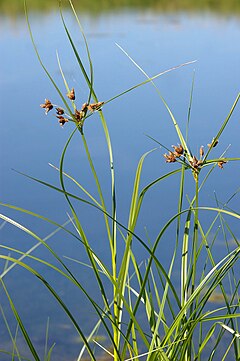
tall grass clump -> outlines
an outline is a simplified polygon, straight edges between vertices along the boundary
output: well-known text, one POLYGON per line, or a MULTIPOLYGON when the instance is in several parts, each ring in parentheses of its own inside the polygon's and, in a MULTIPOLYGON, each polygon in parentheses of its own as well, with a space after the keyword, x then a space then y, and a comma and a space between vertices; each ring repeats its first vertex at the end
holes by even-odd
MULTIPOLYGON (((94 298, 91 291, 73 272, 67 260, 59 255, 49 244, 31 229, 1 213, 1 219, 31 236, 37 242, 28 252, 2 245, 3 252, 0 257, 6 263, 1 275, 1 285, 17 323, 15 334, 9 327, 7 314, 1 306, 1 312, 12 343, 12 351, 2 349, 1 353, 8 353, 12 360, 25 360, 18 345, 18 334, 22 334, 30 353, 29 359, 40 361, 41 357, 22 319, 5 280, 6 275, 17 265, 31 273, 48 291, 73 325, 83 344, 76 356, 77 360, 85 359, 96 360, 101 349, 107 359, 118 360, 176 361, 213 360, 240 360, 239 328, 239 279, 238 264, 240 245, 227 220, 229 216, 239 220, 240 214, 230 208, 229 201, 222 205, 216 196, 216 206, 199 206, 200 195, 211 173, 240 158, 228 158, 225 152, 215 159, 210 157, 231 117, 239 100, 238 94, 225 120, 206 148, 201 147, 196 154, 192 153, 188 133, 192 105, 193 81, 190 99, 186 131, 182 131, 171 110, 153 80, 164 74, 194 62, 185 63, 151 77, 123 50, 128 58, 147 79, 107 100, 99 99, 94 86, 94 74, 91 56, 86 38, 71 0, 68 0, 84 41, 88 62, 86 67, 70 33, 60 6, 61 20, 75 58, 88 88, 88 98, 80 103, 77 92, 68 82, 57 55, 58 66, 66 89, 63 93, 43 63, 34 41, 26 9, 26 16, 31 39, 41 66, 60 97, 62 103, 57 105, 47 98, 41 106, 46 113, 55 111, 61 127, 72 127, 72 132, 67 140, 61 155, 59 166, 53 166, 59 174, 59 186, 25 175, 32 180, 62 195, 68 204, 69 220, 62 225, 48 218, 17 206, 1 203, 1 207, 6 207, 40 219, 56 227, 55 233, 61 230, 78 242, 80 250, 84 249, 88 261, 84 266, 91 270, 91 278, 97 285, 100 297, 94 298), (169 165, 169 171, 142 187, 141 182, 144 160, 151 154, 152 150, 144 154, 137 165, 129 209, 125 209, 126 224, 118 218, 117 198, 115 168, 111 139, 103 110, 110 102, 147 83, 151 84, 166 108, 179 140, 177 144, 172 146, 161 144, 158 139, 152 139, 157 146, 165 149, 164 159, 169 165), (138 235, 139 219, 146 194, 170 180, 177 175, 176 188, 178 192, 178 209, 171 209, 172 217, 159 229, 156 238, 152 240, 147 229, 144 237, 138 235), (73 285, 76 291, 82 291, 98 320, 87 335, 75 314, 57 291, 54 282, 49 282, 44 274, 39 272, 35 264, 42 264, 73 285), (85 126, 95 113, 99 116, 108 152, 109 193, 105 195, 85 134, 85 126), (65 158, 72 140, 77 137, 82 144, 96 189, 87 189, 76 179, 65 171, 65 158), (83 224, 78 208, 79 204, 92 209, 102 217, 105 229, 105 236, 102 242, 105 251, 111 254, 110 264, 98 255, 86 229, 94 227, 92 218, 87 226, 83 224), (230 250, 226 242, 225 256, 219 259, 214 252, 220 231, 227 237, 234 239, 234 248, 230 250), (39 246, 44 247, 55 261, 51 262, 33 255, 33 251, 39 246), (185 180, 187 173, 191 175, 194 192, 193 198, 189 198, 185 180), (142 248, 146 257, 139 261, 132 243, 142 248), (202 224, 200 215, 204 212, 213 217, 209 225, 202 224), (69 181, 75 184, 79 192, 74 193, 68 189, 69 181), (167 247, 162 245, 170 233, 173 240, 167 247), (221 298, 221 308, 215 303, 208 304, 217 296, 221 298), (171 257, 168 266, 164 260, 166 254, 171 257), (100 333, 104 336, 104 342, 96 338, 100 333), (72 226, 71 231, 66 227, 69 222, 72 226), (178 165, 171 169, 171 163, 178 165), (183 206, 187 198, 187 208, 183 206)), ((48 347, 47 340, 50 329, 47 325, 44 360, 54 360, 54 346, 48 347)), ((78 262, 77 254, 73 261, 78 262)))

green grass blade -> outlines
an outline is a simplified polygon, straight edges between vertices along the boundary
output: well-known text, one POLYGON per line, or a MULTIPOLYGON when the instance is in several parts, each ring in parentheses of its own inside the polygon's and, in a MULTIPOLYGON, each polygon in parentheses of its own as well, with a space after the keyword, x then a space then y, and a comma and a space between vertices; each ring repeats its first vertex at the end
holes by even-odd
MULTIPOLYGON (((172 120, 177 133, 181 144, 186 152, 188 157, 190 157, 190 153, 188 149, 187 144, 183 136, 179 126, 172 112, 164 99, 161 94, 158 88, 153 81, 155 78, 156 77, 150 78, 148 75, 129 55, 125 50, 118 45, 118 46, 131 61, 147 78, 148 81, 152 83, 152 84, 156 90, 159 96, 167 110, 172 120)), ((181 65, 181 66, 176 67, 169 70, 174 70, 184 65, 186 65, 194 63, 194 61, 193 61, 181 65)))
POLYGON ((69 108, 68 104, 59 88, 50 74, 45 66, 42 61, 36 45, 34 39, 31 28, 29 20, 27 7, 26 0, 24 0, 24 4, 25 14, 26 19, 31 40, 36 54, 41 66, 48 77, 59 95, 65 106, 71 116, 73 116, 73 115, 70 108, 69 108))
MULTIPOLYGON (((46 242, 48 240, 58 232, 62 229, 64 229, 64 225, 65 227, 69 222, 70 224, 70 220, 69 220, 49 234, 44 238, 43 237, 43 242, 46 242)), ((22 260, 29 255, 36 249, 43 244, 42 243, 42 242, 38 242, 37 244, 32 247, 27 251, 23 253, 23 254, 19 259, 20 262, 22 260)), ((5 268, 1 274, 0 275, 1 278, 5 277, 6 274, 13 269, 16 265, 17 264, 13 263, 12 264, 5 268)), ((0 247, 4 247, 2 244, 0 247)), ((22 209, 19 210, 22 211, 22 209)))
POLYGON ((188 140, 189 132, 189 128, 191 113, 192 108, 193 94, 194 87, 195 81, 195 69, 193 73, 192 84, 191 88, 190 97, 188 111, 187 120, 186 129, 186 133, 185 137, 187 143, 188 140))
MULTIPOLYGON (((68 94, 70 91, 70 89, 65 77, 64 73, 61 66, 60 59, 58 53, 59 52, 56 52, 57 58, 57 60, 59 68, 63 81, 65 85, 65 87, 67 91, 68 94)), ((74 110, 76 110, 76 106, 74 100, 71 100, 71 102, 73 106, 74 110)))
POLYGON ((89 65, 90 70, 89 89, 88 104, 90 101, 92 96, 93 90, 93 78, 94 80, 93 71, 93 66, 89 49, 87 40, 81 24, 76 12, 76 11, 71 0, 69 0, 69 2, 76 20, 83 38, 87 53, 89 65))
MULTIPOLYGON (((86 190, 87 189, 83 187, 77 180, 67 173, 63 171, 62 174, 68 178, 80 188, 88 197, 89 198, 100 208, 102 208, 101 204, 86 190)), ((50 163, 48 164, 54 169, 58 171, 60 171, 60 169, 59 168, 55 166, 50 163)))
POLYGON ((23 360, 22 359, 18 350, 16 339, 17 334, 18 330, 18 326, 17 324, 15 338, 13 335, 10 327, 8 322, 4 311, 1 305, 0 304, 0 309, 3 319, 5 325, 8 333, 10 337, 12 344, 13 349, 12 352, 12 360, 15 356, 17 357, 19 361, 23 360))
MULTIPOLYGON (((230 111, 227 116, 223 123, 218 132, 214 138, 216 140, 218 140, 222 134, 231 117, 234 110, 240 98, 240 93, 239 93, 236 98, 230 110, 230 111)), ((203 162, 204 160, 204 164, 205 163, 211 150, 212 150, 214 143, 214 141, 211 146, 208 150, 205 156, 203 162)))
MULTIPOLYGON (((142 156, 138 164, 136 172, 133 190, 128 223, 128 229, 133 232, 136 224, 138 215, 139 213, 137 205, 138 201, 138 197, 140 181, 142 171, 142 167, 145 159, 147 155, 153 151, 149 151, 142 156)), ((123 297, 125 292, 127 282, 126 282, 129 269, 129 264, 131 256, 131 252, 130 250, 132 238, 132 233, 127 238, 124 252, 118 277, 119 291, 123 297)), ((121 297, 117 304, 116 313, 117 322, 121 322, 122 316, 122 302, 121 297)))
POLYGON ((184 63, 183 63, 177 66, 171 68, 159 73, 152 77, 151 77, 144 81, 135 85, 120 93, 112 97, 104 102, 106 104, 124 95, 141 86, 149 83, 161 76, 185 66, 195 63, 197 61, 192 61, 184 63))
POLYGON ((7 297, 11 308, 18 324, 20 328, 24 338, 31 353, 35 361, 41 361, 35 349, 27 332, 25 328, 18 312, 8 292, 4 282, 2 279, 0 279, 2 286, 7 297))

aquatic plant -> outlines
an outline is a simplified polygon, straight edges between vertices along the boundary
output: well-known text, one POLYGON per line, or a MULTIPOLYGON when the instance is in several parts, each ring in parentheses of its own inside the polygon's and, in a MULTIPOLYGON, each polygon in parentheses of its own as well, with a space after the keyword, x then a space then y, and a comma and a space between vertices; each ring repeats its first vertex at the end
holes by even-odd
MULTIPOLYGON (((89 263, 84 265, 92 270, 92 278, 96 281, 101 299, 92 297, 90 290, 81 282, 68 265, 65 259, 59 256, 49 244, 32 230, 3 214, 0 218, 34 238, 37 244, 26 252, 6 246, 1 246, 4 250, 8 250, 10 254, 0 254, 0 258, 7 263, 1 275, 1 284, 17 323, 17 329, 15 335, 10 330, 5 312, 0 308, 13 345, 12 352, 5 350, 0 351, 11 354, 12 359, 25 359, 18 348, 17 335, 21 332, 29 349, 32 359, 40 361, 41 358, 31 336, 27 331, 8 287, 5 282, 5 276, 17 265, 25 269, 35 276, 46 288, 72 323, 83 343, 76 360, 88 358, 92 360, 99 358, 94 346, 104 351, 106 358, 123 361, 137 359, 172 361, 211 360, 219 356, 218 346, 224 340, 224 352, 220 357, 224 360, 230 355, 239 361, 240 353, 238 323, 239 311, 239 280, 237 276, 236 265, 239 258, 240 246, 224 216, 227 215, 240 220, 240 214, 230 209, 228 202, 222 205, 216 198, 216 207, 199 206, 199 194, 213 171, 223 172, 224 166, 240 159, 227 157, 226 152, 215 158, 210 158, 213 148, 216 148, 224 130, 240 98, 238 94, 226 118, 212 140, 206 138, 207 152, 201 146, 198 154, 192 154, 188 132, 191 112, 194 80, 191 90, 188 117, 185 137, 173 114, 154 82, 161 75, 192 63, 185 63, 151 77, 125 52, 130 61, 145 75, 146 80, 109 99, 99 101, 94 86, 94 75, 92 61, 87 41, 78 17, 71 0, 68 0, 83 38, 88 60, 89 72, 85 67, 65 21, 64 15, 60 5, 60 12, 63 26, 81 72, 88 88, 88 98, 79 100, 78 91, 69 85, 58 57, 59 68, 66 88, 65 94, 61 91, 42 61, 34 40, 26 10, 27 21, 32 42, 41 65, 63 103, 59 104, 47 98, 41 106, 46 114, 53 111, 61 127, 74 127, 61 154, 59 167, 53 166, 59 173, 60 186, 56 186, 45 181, 26 175, 30 179, 49 188, 65 197, 70 211, 69 222, 73 227, 73 231, 48 218, 16 206, 1 203, 1 207, 7 207, 43 220, 62 230, 79 242, 79 248, 84 249, 89 263), (163 145, 156 139, 151 139, 159 146, 157 150, 162 152, 162 147, 167 153, 162 153, 162 162, 167 161, 170 171, 161 175, 142 188, 140 183, 145 159, 154 151, 152 150, 144 154, 137 165, 127 224, 118 219, 115 168, 111 140, 104 112, 109 103, 147 83, 151 83, 167 109, 171 121, 174 125, 179 141, 177 145, 163 145), (172 216, 160 230, 153 241, 146 231, 145 237, 139 236, 137 226, 146 195, 154 188, 169 180, 177 174, 176 185, 179 197, 177 210, 172 210, 172 216), (97 317, 96 323, 91 332, 86 335, 76 316, 44 274, 40 273, 28 260, 43 264, 58 274, 84 294, 97 317), (110 204, 106 200, 99 177, 88 146, 85 131, 89 118, 98 114, 103 128, 108 154, 108 174, 110 178, 110 204), (87 189, 72 176, 64 171, 65 160, 68 149, 74 136, 78 136, 83 145, 95 185, 95 190, 87 189), (102 260, 96 252, 78 211, 78 203, 91 208, 102 215, 105 226, 104 248, 112 254, 110 266, 102 260), (214 249, 219 232, 218 221, 225 236, 229 234, 234 241, 234 248, 230 251, 227 244, 225 257, 217 260, 214 249), (162 247, 162 254, 166 253, 171 254, 169 266, 165 265, 158 251, 169 230, 173 239, 173 224, 175 228, 174 244, 170 243, 168 247, 162 247), (183 200, 186 194, 185 175, 191 171, 195 192, 192 199, 188 198, 188 207, 183 210, 183 200), (52 263, 31 254, 39 246, 45 247, 54 259, 52 263), (206 231, 200 217, 200 212, 208 212, 215 215, 206 231), (147 256, 140 263, 134 251, 133 242, 143 248, 147 256), (69 192, 66 180, 73 182, 80 193, 69 192), (214 307, 208 308, 217 298, 222 300, 221 308, 215 302, 214 307), (103 342, 97 338, 100 329, 105 338, 103 342), (174 270, 177 266, 179 277, 174 276, 174 270), (172 163, 176 163, 176 167, 171 170, 172 163), (203 169, 208 169, 201 178, 203 169), (227 334, 231 336, 230 340, 224 336, 227 334), (179 263, 178 253, 182 255, 179 263)), ((54 344, 49 348, 46 342, 44 360, 52 360, 54 356, 54 344)), ((77 257, 72 262, 81 263, 77 257)), ((47 325, 46 340, 50 330, 47 325)), ((93 227, 91 218, 88 227, 93 227)))

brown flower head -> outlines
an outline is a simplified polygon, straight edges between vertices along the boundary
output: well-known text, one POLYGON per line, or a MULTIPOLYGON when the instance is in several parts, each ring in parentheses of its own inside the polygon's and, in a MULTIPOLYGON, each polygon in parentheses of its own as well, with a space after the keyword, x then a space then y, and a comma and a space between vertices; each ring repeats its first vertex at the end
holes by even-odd
POLYGON ((75 92, 73 87, 72 89, 68 94, 67 92, 67 97, 71 100, 75 100, 75 92))
POLYGON ((196 170, 200 169, 198 168, 204 163, 200 160, 198 160, 194 155, 192 161, 190 161, 191 166, 196 170))
POLYGON ((74 117, 77 121, 81 120, 81 115, 79 110, 75 109, 74 117))
POLYGON ((223 169, 223 164, 226 164, 228 162, 224 160, 222 160, 217 163, 217 164, 220 169, 223 169))
POLYGON ((85 102, 82 106, 81 110, 80 111, 76 109, 75 112, 74 116, 75 118, 78 122, 83 119, 86 115, 88 108, 88 104, 86 103, 85 102))
POLYGON ((63 115, 64 114, 64 110, 61 108, 56 108, 56 111, 58 115, 63 115))
POLYGON ((200 155, 200 158, 202 158, 204 154, 204 148, 205 147, 201 146, 199 151, 200 155))
POLYGON ((63 126, 67 121, 68 123, 68 119, 63 117, 64 116, 59 115, 61 116, 57 116, 57 117, 59 120, 60 125, 63 126))
POLYGON ((94 103, 87 105, 88 110, 92 112, 97 110, 101 110, 100 109, 104 103, 105 102, 96 102, 98 103, 94 103))
POLYGON ((172 146, 174 149, 174 155, 177 157, 179 157, 183 154, 184 150, 181 144, 178 144, 178 146, 172 145, 172 146))
POLYGON ((85 114, 82 110, 78 111, 80 110, 75 109, 74 117, 77 121, 78 122, 79 122, 84 118, 85 114))
POLYGON ((50 100, 49 99, 45 99, 45 103, 44 104, 40 104, 41 109, 42 108, 45 108, 45 114, 47 114, 52 108, 53 110, 53 106, 50 100))
POLYGON ((170 150, 168 154, 165 153, 163 156, 165 157, 167 163, 177 162, 176 161, 176 155, 172 152, 170 150))
POLYGON ((215 138, 213 138, 211 144, 208 144, 209 149, 211 146, 212 148, 216 147, 218 143, 218 139, 215 140, 215 138))
POLYGON ((81 110, 84 112, 87 112, 88 106, 89 104, 88 103, 84 103, 82 106, 81 110))

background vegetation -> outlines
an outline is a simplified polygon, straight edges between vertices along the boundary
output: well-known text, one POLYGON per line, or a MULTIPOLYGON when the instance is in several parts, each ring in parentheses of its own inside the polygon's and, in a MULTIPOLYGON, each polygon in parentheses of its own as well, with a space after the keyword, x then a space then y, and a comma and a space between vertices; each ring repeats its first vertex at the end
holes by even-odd
MULTIPOLYGON (((240 13, 240 1, 236 0, 195 0, 197 1, 189 0, 176 0, 172 1, 164 0, 92 0, 91 3, 87 0, 74 0, 74 5, 77 10, 92 12, 98 12, 115 10, 119 10, 123 8, 129 8, 140 9, 149 8, 160 12, 167 11, 212 11, 225 14, 234 13, 235 15, 240 13)), ((14 14, 23 13, 23 2, 18 0, 0 0, 0 10, 2 14, 14 14)), ((33 12, 34 10, 41 11, 48 11, 56 9, 58 5, 58 0, 28 0, 29 7, 33 12)), ((62 6, 65 7, 68 5, 68 1, 62 0, 62 6)))

